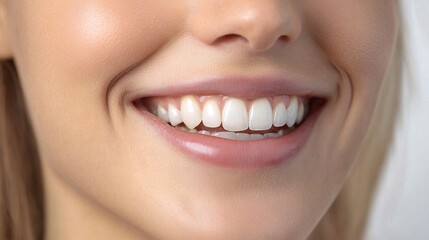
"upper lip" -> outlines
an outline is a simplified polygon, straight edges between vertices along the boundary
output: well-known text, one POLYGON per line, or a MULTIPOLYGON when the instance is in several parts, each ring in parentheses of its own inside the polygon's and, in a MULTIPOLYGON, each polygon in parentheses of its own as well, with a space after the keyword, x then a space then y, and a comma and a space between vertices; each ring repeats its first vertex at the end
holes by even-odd
POLYGON ((136 88, 126 93, 124 97, 126 102, 132 102, 139 99, 149 97, 164 97, 181 96, 190 94, 203 96, 206 95, 218 95, 242 98, 247 99, 254 99, 260 97, 267 97, 280 95, 301 96, 311 98, 321 98, 326 99, 331 98, 334 90, 332 84, 314 84, 304 79, 288 77, 283 75, 248 76, 242 75, 240 76, 228 76, 199 78, 185 83, 179 80, 171 81, 172 85, 152 88, 136 88))

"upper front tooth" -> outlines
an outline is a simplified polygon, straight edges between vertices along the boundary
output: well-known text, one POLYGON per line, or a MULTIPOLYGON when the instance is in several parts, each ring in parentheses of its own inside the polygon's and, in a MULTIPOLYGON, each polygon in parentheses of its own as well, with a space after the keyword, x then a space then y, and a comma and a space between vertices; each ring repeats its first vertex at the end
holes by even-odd
POLYGON ((297 115, 298 105, 298 100, 296 96, 292 96, 294 97, 291 97, 289 105, 287 109, 287 118, 286 123, 288 127, 291 127, 295 124, 297 115))
POLYGON ((201 123, 201 111, 199 101, 193 96, 188 95, 181 98, 181 116, 184 123, 189 129, 193 129, 201 123))
POLYGON ((216 128, 220 126, 222 122, 221 121, 221 113, 218 105, 216 101, 212 100, 208 100, 205 104, 203 108, 202 115, 202 121, 205 126, 212 128, 216 128))
POLYGON ((248 114, 245 103, 242 100, 233 98, 229 98, 226 102, 223 108, 222 115, 222 125, 225 130, 230 131, 242 131, 247 129, 248 127, 248 114))
POLYGON ((249 112, 249 129, 254 130, 267 130, 271 128, 273 123, 273 114, 270 102, 266 98, 262 98, 254 101, 251 106, 249 112))
POLYGON ((165 108, 160 105, 158 105, 157 109, 157 113, 158 117, 166 122, 170 122, 169 121, 168 111, 165 108))
POLYGON ((283 102, 281 102, 277 104, 274 110, 273 125, 276 127, 281 127, 285 125, 286 123, 287 117, 287 113, 285 105, 283 102))
POLYGON ((173 104, 169 104, 168 107, 168 114, 170 122, 172 126, 176 126, 181 123, 182 123, 181 113, 173 104))

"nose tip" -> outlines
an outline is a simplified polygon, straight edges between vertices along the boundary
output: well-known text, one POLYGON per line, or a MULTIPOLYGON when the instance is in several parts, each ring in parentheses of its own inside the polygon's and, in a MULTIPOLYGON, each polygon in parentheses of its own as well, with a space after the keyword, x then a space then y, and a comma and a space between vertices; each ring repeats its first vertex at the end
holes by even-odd
POLYGON ((292 41, 296 39, 300 32, 301 26, 300 22, 297 22, 295 17, 291 18, 290 16, 281 15, 280 11, 272 9, 264 11, 261 9, 250 8, 244 11, 240 18, 233 22, 230 27, 232 32, 235 29, 236 34, 246 39, 251 49, 262 51, 266 50, 272 47, 277 41, 281 40, 292 41))
POLYGON ((254 1, 235 0, 233 1, 223 1, 221 6, 202 7, 197 10, 198 14, 190 21, 192 34, 207 44, 214 45, 220 42, 228 41, 243 42, 238 40, 245 40, 247 47, 253 51, 264 51, 273 47, 278 41, 289 42, 295 41, 299 36, 301 32, 301 22, 300 17, 294 7, 286 1, 267 0, 261 1, 254 0, 254 1))

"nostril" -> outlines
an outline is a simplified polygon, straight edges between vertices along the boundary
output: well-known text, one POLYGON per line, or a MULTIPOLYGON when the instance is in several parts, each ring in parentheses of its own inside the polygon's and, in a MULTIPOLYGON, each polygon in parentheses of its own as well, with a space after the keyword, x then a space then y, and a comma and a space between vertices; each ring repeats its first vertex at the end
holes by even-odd
POLYGON ((288 42, 292 39, 287 35, 283 35, 279 37, 279 41, 284 42, 288 42))
POLYGON ((280 42, 284 43, 289 42, 291 38, 289 36, 285 36, 285 35, 279 37, 278 40, 274 41, 269 41, 269 39, 252 39, 246 38, 246 37, 239 34, 226 34, 226 35, 219 37, 212 42, 211 44, 214 46, 224 46, 228 45, 239 46, 246 46, 256 51, 263 51, 272 47, 276 42, 280 42), (268 40, 269 42, 266 41, 268 40))
POLYGON ((242 43, 247 42, 247 39, 244 37, 238 34, 227 34, 225 35, 220 37, 214 40, 212 44, 214 45, 218 45, 231 43, 234 42, 238 42, 242 43))

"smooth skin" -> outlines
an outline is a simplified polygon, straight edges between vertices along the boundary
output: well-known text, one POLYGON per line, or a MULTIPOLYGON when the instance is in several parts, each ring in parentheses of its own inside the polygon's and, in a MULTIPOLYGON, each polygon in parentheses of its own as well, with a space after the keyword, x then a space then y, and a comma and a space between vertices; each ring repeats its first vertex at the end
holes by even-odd
POLYGON ((13 58, 17 65, 32 124, 35 132, 43 168, 46 208, 46 240, 61 239, 149 239, 306 239, 330 205, 345 182, 367 133, 395 46, 397 31, 397 2, 392 0, 161 0, 1 0, 0 59, 13 58), (277 167, 245 171, 220 168, 192 159, 178 152, 140 118, 135 117, 135 109, 123 97, 138 88, 148 89, 190 82, 199 77, 247 74, 268 74, 274 72, 297 77, 330 94, 309 140, 295 159, 277 167))

